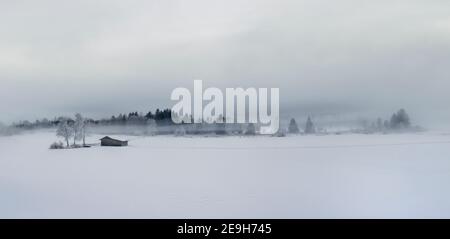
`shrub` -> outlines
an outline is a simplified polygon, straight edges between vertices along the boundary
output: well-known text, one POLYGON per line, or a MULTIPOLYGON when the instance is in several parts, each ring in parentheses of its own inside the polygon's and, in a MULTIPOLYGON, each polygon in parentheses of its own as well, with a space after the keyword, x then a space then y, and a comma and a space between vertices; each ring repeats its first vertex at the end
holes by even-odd
POLYGON ((50 149, 63 149, 64 147, 63 143, 60 141, 59 142, 55 142, 50 145, 50 149))

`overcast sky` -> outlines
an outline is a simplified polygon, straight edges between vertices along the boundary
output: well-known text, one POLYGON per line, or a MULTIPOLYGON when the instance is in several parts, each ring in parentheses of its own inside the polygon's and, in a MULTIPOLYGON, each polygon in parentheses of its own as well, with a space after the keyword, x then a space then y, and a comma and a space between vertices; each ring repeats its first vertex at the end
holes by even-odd
POLYGON ((171 106, 170 93, 177 86, 192 88, 194 79, 202 79, 206 86, 224 87, 279 87, 283 108, 295 111, 333 110, 386 112, 405 106, 411 114, 424 115, 428 112, 450 113, 450 1, 446 0, 240 0, 215 1, 211 0, 105 1, 81 0, 74 1, 46 0, 34 1, 0 0, 0 121, 7 122, 22 119, 34 119, 78 112, 95 117, 131 111, 141 111, 171 106))

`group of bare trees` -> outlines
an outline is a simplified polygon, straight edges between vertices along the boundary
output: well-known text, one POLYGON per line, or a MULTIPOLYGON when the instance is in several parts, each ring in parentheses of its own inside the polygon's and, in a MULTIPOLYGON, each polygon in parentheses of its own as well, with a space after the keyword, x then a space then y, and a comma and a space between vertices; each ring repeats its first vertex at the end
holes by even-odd
POLYGON ((81 114, 77 113, 74 120, 73 120, 69 118, 62 118, 58 125, 58 127, 56 132, 56 136, 64 138, 67 147, 70 147, 70 140, 73 139, 73 144, 74 148, 76 146, 76 142, 82 140, 82 145, 85 146, 86 144, 85 139, 87 131, 86 132, 88 122, 81 114))

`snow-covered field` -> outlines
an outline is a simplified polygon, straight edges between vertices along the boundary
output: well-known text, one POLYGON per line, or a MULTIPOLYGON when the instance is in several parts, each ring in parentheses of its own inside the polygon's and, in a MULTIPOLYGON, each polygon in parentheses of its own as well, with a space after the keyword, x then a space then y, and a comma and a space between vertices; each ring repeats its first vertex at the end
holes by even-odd
MULTIPOLYGON (((121 148, 101 147, 64 150, 48 150, 49 145, 56 140, 53 132, 37 132, 28 134, 0 138, 0 218, 450 218, 450 134, 435 133, 383 135, 348 135, 272 137, 177 137, 167 136, 147 137, 117 136, 122 139, 130 139, 130 146, 121 148)), ((87 142, 98 143, 99 135, 92 135, 87 142)))

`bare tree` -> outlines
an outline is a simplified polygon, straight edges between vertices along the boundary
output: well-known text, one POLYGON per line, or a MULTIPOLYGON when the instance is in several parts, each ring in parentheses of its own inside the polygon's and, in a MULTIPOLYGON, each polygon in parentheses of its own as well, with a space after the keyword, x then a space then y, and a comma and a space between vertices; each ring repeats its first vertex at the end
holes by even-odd
POLYGON ((65 139, 68 148, 70 146, 69 144, 69 140, 74 134, 73 128, 70 126, 67 119, 66 119, 59 123, 58 128, 56 132, 56 135, 65 139))
POLYGON ((86 145, 86 141, 85 140, 87 133, 88 121, 85 119, 83 119, 83 125, 81 129, 81 132, 83 144, 84 147, 86 145))
POLYGON ((81 114, 77 113, 75 116, 75 121, 73 127, 74 146, 76 143, 76 141, 83 139, 83 132, 84 124, 84 120, 81 114))

